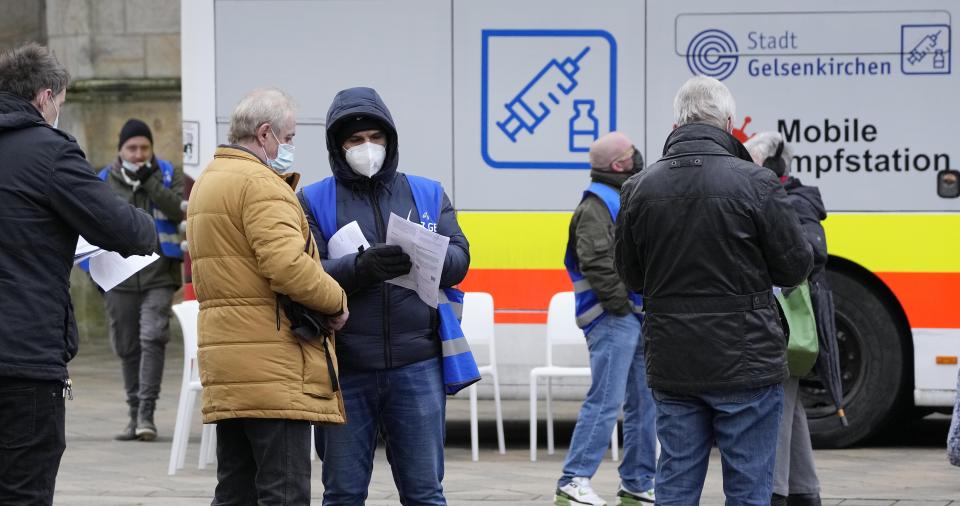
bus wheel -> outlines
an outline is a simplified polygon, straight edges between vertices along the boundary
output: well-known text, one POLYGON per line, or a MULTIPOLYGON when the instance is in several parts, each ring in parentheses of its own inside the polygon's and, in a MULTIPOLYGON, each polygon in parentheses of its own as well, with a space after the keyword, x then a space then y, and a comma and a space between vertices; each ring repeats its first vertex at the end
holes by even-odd
POLYGON ((842 427, 829 396, 818 379, 812 375, 801 380, 801 395, 807 415, 812 441, 816 448, 842 448, 860 443, 874 435, 897 416, 903 405, 903 397, 907 389, 905 374, 905 346, 894 317, 878 295, 855 277, 841 272, 828 271, 828 280, 834 296, 837 333, 846 416, 850 426, 842 427))

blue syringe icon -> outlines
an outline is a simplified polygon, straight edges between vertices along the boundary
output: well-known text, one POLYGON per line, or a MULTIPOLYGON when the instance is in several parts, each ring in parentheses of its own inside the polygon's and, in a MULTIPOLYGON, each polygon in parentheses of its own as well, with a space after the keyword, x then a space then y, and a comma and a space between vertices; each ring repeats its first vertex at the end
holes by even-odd
POLYGON ((910 52, 907 59, 910 64, 917 64, 936 48, 941 31, 939 31, 934 34, 928 34, 922 38, 910 52))
POLYGON ((569 95, 579 84, 575 78, 580 69, 580 60, 591 50, 588 45, 576 57, 564 59, 562 62, 554 58, 541 69, 505 107, 509 114, 505 120, 496 124, 511 141, 515 143, 521 129, 533 134, 537 126, 550 114, 551 110, 547 103, 547 99, 555 105, 559 105, 560 101, 557 92, 561 92, 565 95, 569 95))

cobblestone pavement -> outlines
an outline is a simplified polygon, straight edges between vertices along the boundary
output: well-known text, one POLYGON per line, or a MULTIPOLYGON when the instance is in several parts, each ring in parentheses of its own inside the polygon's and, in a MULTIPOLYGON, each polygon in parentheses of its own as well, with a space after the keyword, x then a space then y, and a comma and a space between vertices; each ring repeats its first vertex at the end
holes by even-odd
MULTIPOLYGON (((195 417, 185 468, 172 477, 166 474, 181 373, 180 347, 171 344, 157 418, 161 438, 152 443, 112 441, 112 437, 126 422, 118 362, 106 348, 87 345, 71 366, 76 398, 67 407, 67 448, 59 472, 55 505, 159 505, 180 506, 209 504, 215 484, 215 465, 203 470, 198 469, 199 413, 195 417)), ((825 504, 851 506, 927 506, 960 505, 960 469, 948 466, 943 447, 949 419, 942 415, 933 415, 870 447, 841 450, 817 450, 816 455, 825 504)), ((507 455, 496 453, 492 402, 480 400, 482 450, 479 463, 470 461, 467 401, 463 397, 448 402, 449 431, 446 458, 445 489, 449 504, 550 505, 578 403, 556 402, 558 452, 548 456, 542 447, 536 463, 528 460, 527 409, 526 401, 506 401, 504 406, 507 423, 507 455)), ((374 506, 399 504, 386 460, 381 449, 378 453, 368 504, 374 506)), ((608 456, 592 483, 600 494, 612 501, 618 484, 616 466, 608 456)), ((714 451, 701 504, 722 504, 719 457, 714 451)), ((316 461, 312 489, 315 504, 319 504, 322 490, 316 461)))

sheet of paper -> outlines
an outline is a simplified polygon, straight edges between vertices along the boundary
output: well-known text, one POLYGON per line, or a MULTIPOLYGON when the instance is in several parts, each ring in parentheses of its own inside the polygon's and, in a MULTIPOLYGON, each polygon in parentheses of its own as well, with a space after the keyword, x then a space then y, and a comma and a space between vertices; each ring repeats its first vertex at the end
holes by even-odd
POLYGON ((90 274, 94 281, 105 291, 110 290, 160 257, 155 253, 149 256, 132 256, 125 258, 114 252, 106 251, 91 258, 90 263, 90 274))
POLYGON ((352 221, 340 229, 332 236, 328 242, 328 257, 332 259, 339 258, 352 253, 357 253, 361 246, 365 249, 370 247, 359 226, 357 221, 352 221))
POLYGON ((91 245, 86 239, 81 236, 78 240, 78 243, 75 251, 74 264, 76 264, 104 252, 101 248, 91 245))
POLYGON ((410 221, 391 213, 388 223, 386 238, 386 244, 393 245, 398 245, 410 256, 412 265, 410 273, 386 282, 416 291, 419 297, 430 306, 436 308, 438 304, 439 286, 443 266, 449 241, 448 237, 429 231, 418 223, 410 221))

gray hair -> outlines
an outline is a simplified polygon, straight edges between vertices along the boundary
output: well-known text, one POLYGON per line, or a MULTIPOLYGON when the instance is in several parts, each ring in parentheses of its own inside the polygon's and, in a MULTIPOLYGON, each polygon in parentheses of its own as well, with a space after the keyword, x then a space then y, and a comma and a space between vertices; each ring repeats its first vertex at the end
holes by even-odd
POLYGON ((703 123, 727 130, 728 119, 732 122, 735 116, 735 102, 728 88, 722 83, 714 78, 703 76, 695 76, 686 81, 677 92, 674 101, 674 115, 676 127, 692 123, 703 123))
POLYGON ((779 145, 783 142, 783 149, 781 155, 783 161, 786 169, 784 175, 790 174, 790 166, 793 156, 792 147, 784 142, 783 136, 779 132, 767 131, 758 133, 753 136, 743 144, 760 166, 766 159, 775 155, 779 145))
POLYGON ((233 144, 256 137, 256 130, 262 125, 267 123, 274 127, 274 132, 279 135, 278 129, 282 127, 283 123, 296 109, 296 105, 290 95, 277 88, 260 88, 252 91, 242 98, 233 111, 230 122, 228 141, 233 144))
POLYGON ((70 77, 67 71, 47 48, 36 43, 32 42, 4 52, 0 56, 0 91, 10 93, 32 102, 42 90, 51 89, 56 97, 69 86, 70 77))

